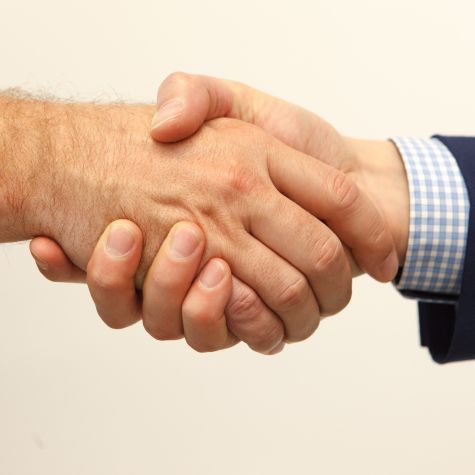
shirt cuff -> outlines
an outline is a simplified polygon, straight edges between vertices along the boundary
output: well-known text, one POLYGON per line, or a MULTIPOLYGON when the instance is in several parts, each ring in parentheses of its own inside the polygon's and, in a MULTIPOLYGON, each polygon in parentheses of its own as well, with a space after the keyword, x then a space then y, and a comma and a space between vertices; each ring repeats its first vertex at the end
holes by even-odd
POLYGON ((470 203, 465 183, 457 163, 450 151, 438 139, 410 138, 392 138, 399 151, 404 163, 408 179, 410 198, 410 224, 408 245, 405 262, 396 286, 404 295, 422 300, 435 301, 450 301, 459 297, 464 263, 470 203))

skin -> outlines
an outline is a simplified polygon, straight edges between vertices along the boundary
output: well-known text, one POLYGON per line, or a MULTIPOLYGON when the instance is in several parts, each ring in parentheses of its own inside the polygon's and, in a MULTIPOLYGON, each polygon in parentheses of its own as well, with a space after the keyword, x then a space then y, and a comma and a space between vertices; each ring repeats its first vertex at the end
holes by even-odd
MULTIPOLYGON (((321 209, 323 220, 331 211, 345 215, 346 239, 358 255, 365 255, 365 263, 378 278, 387 280, 394 275, 397 263, 392 239, 380 215, 371 203, 344 174, 285 145, 255 126, 233 119, 210 120, 190 139, 174 144, 159 144, 149 138, 149 126, 154 108, 143 105, 66 104, 5 97, 1 98, 2 117, 0 125, 2 169, 0 223, 0 237, 5 241, 28 239, 38 235, 48 236, 58 243, 74 265, 85 270, 95 245, 107 223, 124 218, 136 223, 143 235, 143 251, 134 280, 136 287, 147 289, 145 275, 167 232, 176 223, 185 220, 199 224, 207 239, 203 263, 215 258, 224 280, 229 266, 235 279, 258 295, 263 305, 267 322, 289 341, 299 341, 311 335, 318 326, 321 315, 336 313, 348 303, 351 293, 351 267, 340 240, 324 223, 314 217, 321 209), (364 240, 353 232, 359 226, 370 231, 364 240), (373 251, 367 255, 358 251, 359 247, 373 251)), ((100 296, 109 294, 116 278, 92 264, 87 271, 99 292, 92 292, 101 315, 106 305, 100 296)), ((137 311, 123 316, 124 320, 115 317, 105 320, 114 328, 130 325, 142 317, 137 311)), ((160 338, 179 338, 183 332, 178 327, 164 335, 145 317, 146 330, 160 338)), ((218 346, 229 345, 233 337, 227 329, 218 346)), ((120 245, 104 247, 119 256, 120 245)), ((211 344, 206 351, 218 348, 211 344)))
MULTIPOLYGON (((231 275, 231 271, 224 260, 218 261, 224 273, 222 279, 212 290, 201 285, 201 274, 216 263, 211 259, 199 273, 199 263, 205 250, 205 237, 199 227, 190 222, 179 223, 173 227, 157 255, 147 276, 142 296, 135 293, 133 280, 141 250, 140 230, 131 222, 121 222, 135 231, 135 244, 133 249, 125 258, 115 259, 106 253, 100 241, 89 265, 88 284, 101 316, 107 323, 113 314, 118 321, 127 321, 127 315, 139 313, 147 330, 157 339, 167 339, 184 335, 190 345, 199 351, 208 351, 225 348, 240 340, 244 341, 253 349, 265 354, 275 354, 283 348, 286 328, 269 313, 264 303, 252 289, 231 275), (192 228, 198 239, 195 251, 187 257, 176 259, 168 244, 177 229, 192 228), (106 292, 98 285, 94 277, 98 268, 114 278, 106 292)), ((397 264, 402 265, 405 256, 409 223, 409 209, 407 179, 400 156, 391 142, 348 139, 338 134, 335 129, 314 114, 238 83, 206 77, 177 73, 166 79, 159 89, 157 104, 158 111, 152 123, 152 136, 156 141, 173 142, 187 138, 199 130, 206 121, 218 117, 230 117, 249 122, 267 131, 291 147, 321 160, 349 175, 369 199, 372 207, 361 205, 360 213, 376 208, 390 231, 397 248, 397 264)), ((55 242, 44 238, 37 238, 31 242, 31 249, 41 271, 48 279, 62 281, 83 281, 87 275, 73 265, 55 242)), ((348 230, 345 211, 323 206, 320 202, 318 209, 313 213, 322 218, 345 241, 351 246, 351 240, 360 237, 361 229, 371 230, 361 225, 348 230)), ((353 247, 352 251, 361 266, 374 271, 365 256, 371 256, 370 249, 353 247)), ((361 269, 353 264, 353 275, 361 273, 361 269)), ((283 182, 290 177, 286 175, 281 178, 283 182)))

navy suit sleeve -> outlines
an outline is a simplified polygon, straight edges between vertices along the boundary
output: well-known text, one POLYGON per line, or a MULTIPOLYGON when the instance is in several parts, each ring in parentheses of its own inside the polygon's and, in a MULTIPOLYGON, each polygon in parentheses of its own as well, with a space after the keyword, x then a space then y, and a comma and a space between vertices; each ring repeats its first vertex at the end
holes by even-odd
POLYGON ((434 360, 441 363, 471 359, 475 359, 475 137, 456 137, 436 136, 451 152, 456 159, 465 181, 471 206, 469 219, 467 240, 461 291, 459 298, 454 304, 443 304, 419 302, 419 314, 421 338, 421 344, 428 347, 434 360))

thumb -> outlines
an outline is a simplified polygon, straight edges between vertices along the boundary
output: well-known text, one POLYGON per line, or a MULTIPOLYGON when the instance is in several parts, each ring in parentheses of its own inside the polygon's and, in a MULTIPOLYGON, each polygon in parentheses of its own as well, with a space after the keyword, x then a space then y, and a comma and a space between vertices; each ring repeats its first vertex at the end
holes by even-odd
POLYGON ((152 126, 151 135, 154 140, 161 142, 175 142, 189 137, 199 130, 205 121, 220 117, 232 117, 236 115, 233 110, 234 98, 234 92, 226 81, 211 77, 181 73, 173 73, 165 79, 159 88, 157 99, 157 110, 152 120, 152 126))
POLYGON ((41 236, 33 239, 30 243, 30 251, 41 273, 49 280, 56 282, 84 283, 86 279, 86 273, 72 263, 59 245, 53 239, 41 236))

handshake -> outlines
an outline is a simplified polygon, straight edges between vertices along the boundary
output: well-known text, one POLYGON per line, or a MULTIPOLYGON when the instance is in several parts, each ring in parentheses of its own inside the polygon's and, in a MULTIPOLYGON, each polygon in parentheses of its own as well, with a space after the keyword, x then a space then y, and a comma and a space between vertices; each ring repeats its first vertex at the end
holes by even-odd
POLYGON ((157 109, 147 105, 81 104, 42 101, 13 95, 0 96, 0 157, 6 157, 5 175, 0 184, 0 240, 11 241, 33 238, 30 249, 42 274, 53 281, 86 282, 101 318, 112 328, 123 328, 141 320, 148 333, 160 340, 183 338, 197 351, 216 351, 243 341, 256 351, 271 355, 283 350, 285 343, 301 341, 316 331, 321 318, 341 311, 350 300, 352 277, 366 272, 381 283, 393 280, 404 261, 409 231, 409 192, 404 166, 393 142, 350 139, 339 134, 332 126, 310 112, 235 82, 178 73, 169 76, 159 88, 157 109))

